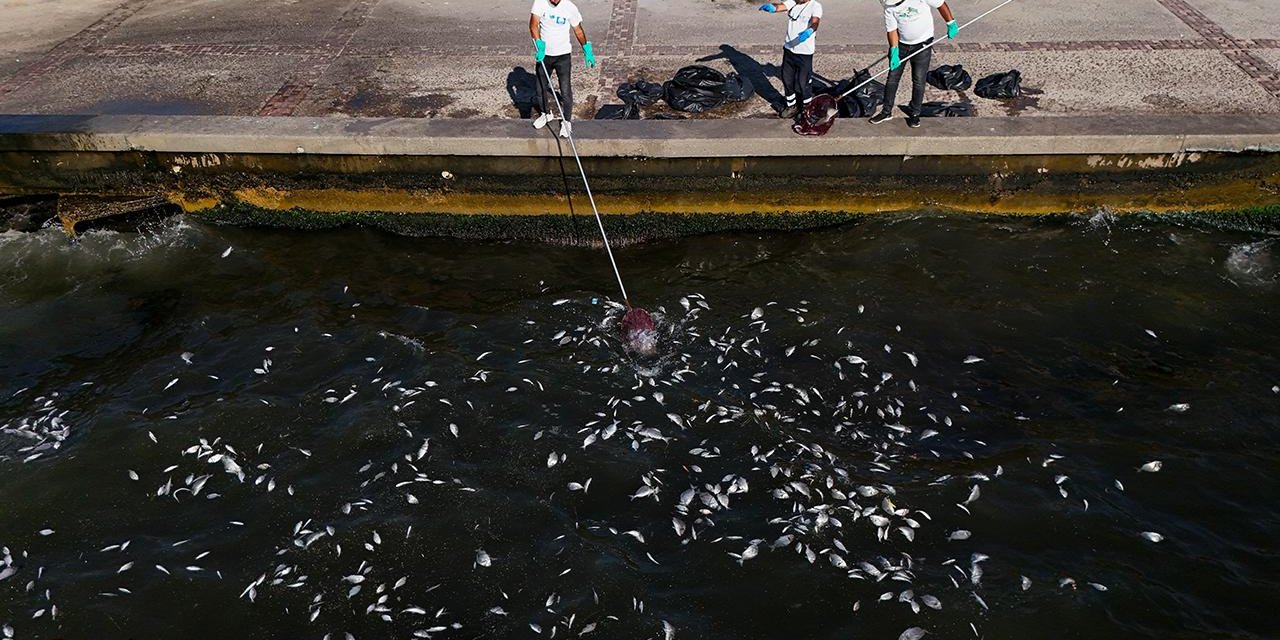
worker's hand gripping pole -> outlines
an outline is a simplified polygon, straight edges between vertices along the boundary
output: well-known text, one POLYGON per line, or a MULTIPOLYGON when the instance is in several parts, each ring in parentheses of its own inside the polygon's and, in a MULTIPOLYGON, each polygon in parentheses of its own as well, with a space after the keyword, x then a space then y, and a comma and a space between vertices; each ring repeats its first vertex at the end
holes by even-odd
MULTIPOLYGON (((891 70, 886 68, 860 83, 844 92, 837 97, 837 101, 842 100, 849 95, 866 85, 876 78, 889 72, 891 70)), ((962 30, 977 22, 986 16, 1014 1, 1015 0, 1005 0, 1002 3, 986 11, 962 25, 958 26, 957 30, 962 30)), ((902 63, 931 48, 942 41, 936 40, 908 56, 901 59, 902 63)))

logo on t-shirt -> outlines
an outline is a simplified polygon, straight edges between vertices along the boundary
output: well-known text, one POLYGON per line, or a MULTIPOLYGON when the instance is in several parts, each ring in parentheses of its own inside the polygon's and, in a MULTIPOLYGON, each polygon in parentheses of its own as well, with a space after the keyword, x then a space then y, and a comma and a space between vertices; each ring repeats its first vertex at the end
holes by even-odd
POLYGON ((904 10, 896 11, 894 12, 896 17, 901 20, 908 20, 915 17, 920 14, 916 6, 910 6, 904 10))

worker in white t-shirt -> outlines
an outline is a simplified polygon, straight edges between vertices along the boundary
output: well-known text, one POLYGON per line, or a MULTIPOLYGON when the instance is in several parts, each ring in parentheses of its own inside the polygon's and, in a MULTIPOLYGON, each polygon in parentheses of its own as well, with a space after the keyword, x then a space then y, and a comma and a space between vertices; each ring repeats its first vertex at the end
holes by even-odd
POLYGON ((582 25, 582 15, 572 0, 534 0, 531 10, 529 26, 535 49, 535 71, 538 81, 539 115, 532 124, 539 130, 556 117, 556 110, 548 107, 548 95, 551 91, 549 79, 550 72, 555 72, 559 86, 559 103, 563 121, 560 128, 560 136, 567 138, 571 135, 572 98, 571 75, 571 30, 582 47, 587 67, 592 69, 597 63, 592 48, 592 43, 588 41, 582 25))
POLYGON ((946 22, 947 38, 956 38, 958 27, 946 0, 883 0, 885 24, 890 51, 890 72, 885 84, 884 101, 881 112, 870 118, 870 123, 877 124, 892 119, 898 86, 903 72, 902 59, 909 57, 912 69, 912 98, 906 124, 912 128, 920 126, 920 113, 925 91, 925 83, 931 60, 934 25, 931 9, 937 9, 946 22))
POLYGON ((802 106, 797 99, 806 104, 812 100, 813 94, 809 85, 812 72, 812 62, 816 41, 815 33, 819 26, 822 15, 822 6, 818 0, 787 0, 781 3, 768 2, 760 6, 758 10, 770 13, 785 11, 788 19, 782 64, 782 76, 786 105, 780 113, 780 118, 793 118, 798 115, 802 106))

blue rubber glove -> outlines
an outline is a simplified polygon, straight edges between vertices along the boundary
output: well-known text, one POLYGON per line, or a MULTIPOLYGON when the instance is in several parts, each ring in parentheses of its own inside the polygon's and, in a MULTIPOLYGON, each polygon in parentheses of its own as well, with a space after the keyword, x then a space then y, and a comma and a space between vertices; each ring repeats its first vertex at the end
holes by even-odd
POLYGON ((947 32, 947 39, 953 39, 957 37, 958 31, 958 26, 955 20, 950 21, 946 22, 947 32))
POLYGON ((593 68, 598 64, 593 52, 592 43, 588 40, 582 47, 587 68, 593 68))
POLYGON ((814 32, 813 28, 807 28, 799 34, 795 40, 796 44, 802 43, 809 39, 809 38, 813 36, 814 32))
POLYGON ((763 3, 759 8, 760 11, 771 13, 776 13, 776 7, 771 3, 763 3))
POLYGON ((899 53, 899 47, 892 47, 889 52, 890 62, 890 70, 897 70, 902 64, 899 53))
POLYGON ((535 54, 535 62, 542 62, 546 55, 546 44, 544 40, 540 39, 534 40, 535 54))

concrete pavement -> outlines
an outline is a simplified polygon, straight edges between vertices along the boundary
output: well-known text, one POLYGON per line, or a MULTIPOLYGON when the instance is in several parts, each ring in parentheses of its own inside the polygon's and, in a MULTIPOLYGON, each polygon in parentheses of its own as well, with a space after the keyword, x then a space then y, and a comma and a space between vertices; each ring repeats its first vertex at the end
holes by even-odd
MULTIPOLYGON (((526 111, 533 78, 527 27, 528 0, 473 3, 445 0, 0 0, 0 113, 163 114, 414 117, 455 119, 518 118, 526 111)), ((930 90, 928 99, 972 101, 979 116, 1033 117, 1084 114, 1236 114, 1280 112, 1280 42, 1271 8, 1252 0, 1018 0, 962 33, 958 43, 940 46, 934 64, 964 64, 975 77, 1018 67, 1029 95, 1012 102, 989 101, 964 93, 930 90)), ((619 103, 613 92, 621 81, 636 77, 664 81, 678 68, 707 56, 711 65, 764 79, 759 97, 714 113, 710 117, 772 117, 768 97, 776 98, 782 17, 755 12, 756 0, 580 0, 586 26, 603 66, 587 71, 576 57, 577 117, 591 118, 600 106, 619 103)), ((836 79, 876 59, 885 45, 875 2, 831 2, 826 3, 815 70, 836 79)), ((995 4, 997 0, 955 0, 952 4, 962 22, 995 4)))

